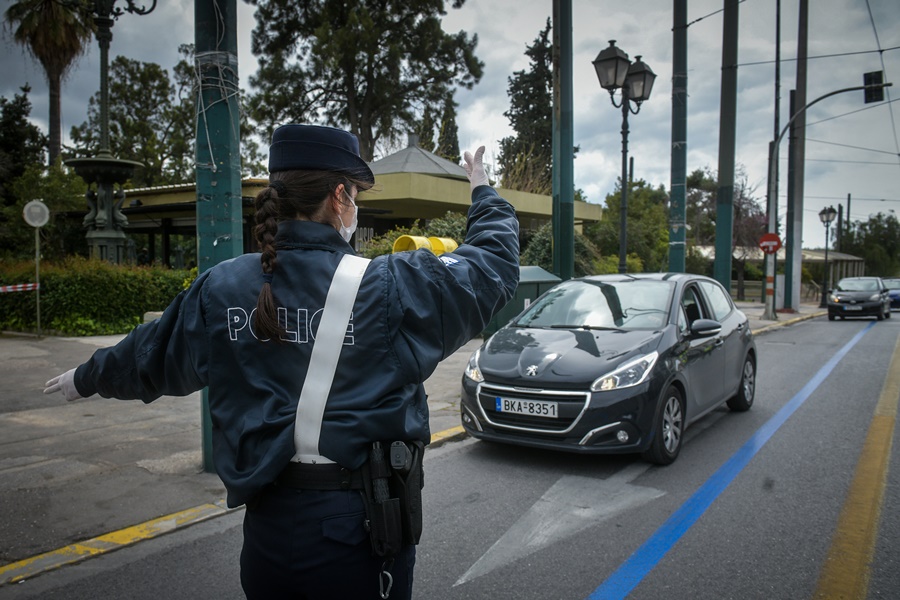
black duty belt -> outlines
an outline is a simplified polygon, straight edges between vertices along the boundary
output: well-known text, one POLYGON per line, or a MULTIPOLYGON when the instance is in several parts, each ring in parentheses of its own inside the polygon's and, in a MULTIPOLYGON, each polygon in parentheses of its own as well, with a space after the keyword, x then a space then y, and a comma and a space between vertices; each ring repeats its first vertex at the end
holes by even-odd
POLYGON ((325 464, 319 465, 290 462, 286 468, 282 471, 276 479, 276 484, 295 489, 332 491, 330 490, 360 490, 364 488, 361 470, 352 471, 335 464, 325 464))

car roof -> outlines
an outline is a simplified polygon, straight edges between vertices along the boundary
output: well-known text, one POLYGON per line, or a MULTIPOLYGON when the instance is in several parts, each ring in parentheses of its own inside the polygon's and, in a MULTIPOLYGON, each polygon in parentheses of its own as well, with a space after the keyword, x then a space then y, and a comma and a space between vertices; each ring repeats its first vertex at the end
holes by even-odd
POLYGON ((694 280, 717 281, 709 277, 702 275, 688 273, 670 272, 649 272, 647 273, 636 273, 614 274, 594 275, 578 278, 583 280, 598 281, 624 281, 643 280, 680 282, 688 280, 694 280))

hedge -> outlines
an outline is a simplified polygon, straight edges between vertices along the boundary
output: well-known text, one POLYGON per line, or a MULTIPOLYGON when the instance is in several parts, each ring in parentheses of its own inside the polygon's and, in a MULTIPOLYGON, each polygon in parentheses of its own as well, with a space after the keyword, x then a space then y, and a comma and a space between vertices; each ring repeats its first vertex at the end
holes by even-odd
MULTIPOLYGON (((41 333, 80 336, 117 334, 126 333, 142 322, 144 313, 163 310, 183 288, 190 275, 188 270, 173 270, 160 266, 142 266, 116 265, 103 261, 71 257, 60 263, 41 263, 40 280, 41 333)), ((11 331, 32 332, 37 330, 36 311, 37 294, 33 291, 0 293, 0 329, 11 331)), ((5 286, 24 283, 33 283, 35 279, 35 263, 27 261, 12 263, 0 260, 0 285, 5 286)))

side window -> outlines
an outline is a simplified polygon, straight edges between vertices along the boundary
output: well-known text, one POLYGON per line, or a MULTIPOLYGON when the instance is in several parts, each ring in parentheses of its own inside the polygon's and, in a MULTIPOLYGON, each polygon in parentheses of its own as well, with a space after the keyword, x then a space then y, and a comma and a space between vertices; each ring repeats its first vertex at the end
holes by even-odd
POLYGON ((682 308, 688 327, 695 321, 704 317, 702 306, 698 297, 696 288, 690 287, 685 290, 681 303, 682 308))
POLYGON ((700 285, 709 301, 716 320, 721 321, 725 319, 731 311, 733 307, 730 297, 725 292, 722 287, 714 283, 706 281, 701 281, 700 285))

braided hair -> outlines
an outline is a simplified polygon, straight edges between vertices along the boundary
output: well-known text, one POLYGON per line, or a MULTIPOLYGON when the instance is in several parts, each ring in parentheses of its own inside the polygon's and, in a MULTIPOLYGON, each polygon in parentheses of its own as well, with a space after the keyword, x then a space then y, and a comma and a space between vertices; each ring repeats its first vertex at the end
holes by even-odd
POLYGON ((337 172, 294 170, 271 173, 269 185, 258 193, 255 200, 256 224, 254 231, 256 240, 261 252, 261 263, 264 282, 258 298, 254 327, 260 340, 272 339, 280 341, 285 330, 278 319, 277 302, 272 291, 272 283, 277 264, 277 251, 275 240, 279 222, 299 218, 319 222, 328 222, 327 204, 326 200, 341 183, 348 189, 353 185, 360 191, 371 188, 370 183, 337 172))

